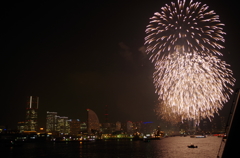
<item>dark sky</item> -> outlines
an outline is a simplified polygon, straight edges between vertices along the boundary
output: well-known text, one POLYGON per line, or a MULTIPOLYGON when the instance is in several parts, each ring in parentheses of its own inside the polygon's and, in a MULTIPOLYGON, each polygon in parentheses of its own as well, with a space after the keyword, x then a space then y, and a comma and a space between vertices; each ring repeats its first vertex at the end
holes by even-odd
MULTIPOLYGON (((45 126, 45 119, 46 111, 56 111, 61 116, 67 116, 70 118, 77 118, 82 121, 86 121, 86 109, 89 108, 96 112, 99 117, 100 122, 104 122, 104 108, 108 104, 109 122, 122 121, 153 121, 157 120, 153 110, 157 97, 154 91, 152 80, 153 65, 149 61, 147 55, 140 50, 144 43, 145 29, 150 17, 162 7, 167 2, 171 2, 166 0, 160 1, 139 1, 135 0, 123 1, 118 0, 112 1, 90 1, 70 2, 60 2, 56 3, 39 1, 25 2, 7 2, 1 5, 1 71, 2 77, 1 96, 0 125, 7 125, 11 128, 15 128, 18 121, 24 121, 25 115, 26 99, 28 95, 40 96, 39 110, 40 126, 45 126)), ((239 12, 237 10, 237 2, 231 3, 228 1, 214 0, 210 2, 204 1, 219 15, 222 22, 226 24, 223 31, 227 32, 223 59, 229 63, 237 81, 234 88, 240 87, 239 62, 239 48, 240 34, 239 30, 240 22, 239 12)), ((231 102, 229 102, 220 113, 222 114, 228 113, 231 102)))

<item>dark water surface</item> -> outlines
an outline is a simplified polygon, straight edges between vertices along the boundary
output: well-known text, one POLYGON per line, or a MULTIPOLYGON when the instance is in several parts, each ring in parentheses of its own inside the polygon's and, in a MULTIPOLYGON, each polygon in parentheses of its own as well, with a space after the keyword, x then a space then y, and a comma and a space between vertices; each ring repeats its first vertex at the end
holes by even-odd
POLYGON ((20 146, 9 147, 5 147, 1 148, 1 157, 7 158, 14 157, 34 158, 43 157, 56 158, 93 158, 216 158, 222 139, 214 136, 210 136, 206 138, 175 137, 171 137, 158 140, 151 140, 150 142, 136 141, 123 140, 88 142, 67 142, 55 143, 51 142, 31 143, 24 143, 20 146), (191 143, 199 147, 197 148, 188 148, 187 146, 191 144, 191 143))

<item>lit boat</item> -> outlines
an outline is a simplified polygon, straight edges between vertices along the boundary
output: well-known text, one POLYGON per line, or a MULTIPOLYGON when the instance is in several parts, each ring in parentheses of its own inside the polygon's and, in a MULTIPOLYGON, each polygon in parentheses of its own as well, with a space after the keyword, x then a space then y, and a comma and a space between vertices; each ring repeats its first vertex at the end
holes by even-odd
POLYGON ((199 135, 197 136, 191 135, 190 138, 206 138, 206 135, 199 135))
POLYGON ((206 138, 206 135, 201 135, 199 136, 195 136, 195 138, 206 138))

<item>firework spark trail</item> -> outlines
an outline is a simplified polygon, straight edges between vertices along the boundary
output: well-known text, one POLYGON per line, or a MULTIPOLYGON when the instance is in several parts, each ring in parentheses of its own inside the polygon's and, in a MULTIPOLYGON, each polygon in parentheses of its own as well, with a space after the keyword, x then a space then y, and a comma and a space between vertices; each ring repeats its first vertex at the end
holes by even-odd
POLYGON ((223 30, 221 26, 225 26, 220 21, 218 15, 213 11, 207 11, 208 6, 204 5, 199 5, 202 3, 198 2, 194 3, 190 2, 188 7, 185 5, 186 1, 179 1, 178 4, 172 3, 172 6, 167 5, 161 8, 162 9, 161 13, 155 13, 146 29, 147 36, 145 39, 145 44, 147 44, 147 52, 152 54, 151 58, 153 62, 157 60, 162 56, 166 55, 177 50, 176 46, 179 45, 183 46, 185 52, 196 52, 203 55, 209 54, 213 54, 222 55, 222 53, 218 50, 224 48, 218 41, 224 42, 223 34, 227 34, 221 30, 223 30))
POLYGON ((159 103, 154 106, 156 106, 155 109, 155 113, 160 117, 166 121, 171 123, 173 124, 177 124, 175 123, 181 122, 181 116, 177 113, 173 113, 171 107, 167 106, 163 102, 159 102, 159 103))
POLYGON ((235 80, 232 76, 233 74, 226 62, 219 59, 218 56, 222 55, 220 49, 225 48, 220 43, 224 42, 223 36, 225 33, 221 26, 225 26, 220 21, 218 15, 213 11, 208 11, 208 6, 199 2, 194 3, 191 1, 187 4, 185 0, 179 0, 177 4, 172 3, 161 8, 161 13, 155 13, 146 29, 147 35, 145 39, 145 45, 147 45, 147 53, 151 54, 150 59, 155 64, 154 83, 156 92, 159 96, 159 102, 160 112, 157 110, 161 115, 167 116, 171 113, 181 116, 181 119, 195 119, 198 123, 202 117, 211 119, 223 106, 229 99, 229 95, 233 92, 231 88, 234 84, 235 80))
POLYGON ((218 113, 218 109, 222 109, 223 104, 227 102, 229 98, 228 91, 232 93, 232 89, 228 88, 227 83, 233 84, 232 82, 233 78, 229 78, 223 77, 232 73, 230 69, 226 68, 228 65, 224 62, 215 57, 204 57, 197 55, 183 55, 174 60, 171 60, 172 58, 165 59, 158 62, 156 66, 156 70, 154 74, 154 84, 156 88, 156 92, 159 96, 159 100, 162 100, 163 104, 171 107, 173 113, 181 114, 183 119, 187 119, 192 118, 196 120, 200 120, 199 115, 203 118, 207 118, 213 117, 214 113, 218 113))

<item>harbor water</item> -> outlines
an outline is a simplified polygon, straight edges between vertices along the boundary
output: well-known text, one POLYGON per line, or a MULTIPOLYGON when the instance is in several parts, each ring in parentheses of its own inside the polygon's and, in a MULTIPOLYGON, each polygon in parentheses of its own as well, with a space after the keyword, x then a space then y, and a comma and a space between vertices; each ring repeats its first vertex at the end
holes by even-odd
POLYGON ((4 155, 4 158, 18 157, 27 158, 37 158, 41 157, 58 158, 216 158, 218 153, 222 138, 214 136, 210 136, 205 138, 199 138, 181 137, 177 136, 173 137, 164 138, 160 140, 150 140, 149 142, 145 142, 140 140, 123 140, 119 139, 111 140, 104 140, 92 142, 29 142, 21 143, 15 146, 1 147, 1 155, 4 155), (198 147, 196 148, 189 148, 187 147, 192 144, 198 147))

